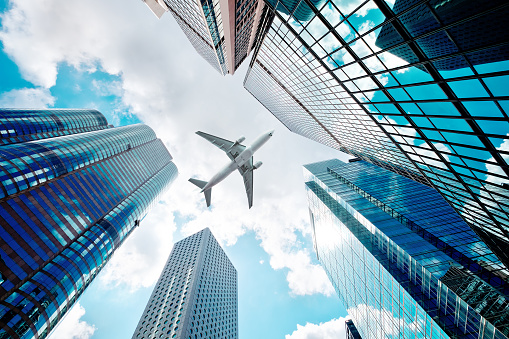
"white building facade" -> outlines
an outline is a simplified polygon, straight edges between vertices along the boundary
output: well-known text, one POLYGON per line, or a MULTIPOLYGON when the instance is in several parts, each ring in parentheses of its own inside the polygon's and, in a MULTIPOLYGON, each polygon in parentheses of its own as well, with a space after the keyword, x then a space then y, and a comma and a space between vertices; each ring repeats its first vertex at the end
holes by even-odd
POLYGON ((134 333, 133 338, 139 339, 156 338, 180 338, 184 339, 211 338, 238 338, 238 304, 237 271, 209 229, 206 228, 178 242, 174 246, 163 271, 150 298, 134 333))

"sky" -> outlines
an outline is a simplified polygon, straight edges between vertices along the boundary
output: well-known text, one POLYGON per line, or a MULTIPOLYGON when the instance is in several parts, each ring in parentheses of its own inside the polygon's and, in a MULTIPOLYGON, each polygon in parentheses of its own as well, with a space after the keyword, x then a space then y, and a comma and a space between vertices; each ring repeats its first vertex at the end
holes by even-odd
POLYGON ((344 319, 347 315, 318 261, 314 252, 302 171, 303 164, 334 158, 347 159, 346 155, 290 132, 241 86, 247 69, 247 62, 232 76, 222 77, 196 53, 170 14, 158 20, 141 0, 37 0, 0 1, 0 107, 35 108, 95 108, 102 112, 111 124, 119 126, 142 122, 152 127, 168 148, 179 170, 179 177, 110 261, 49 338, 130 338, 175 241, 205 228, 210 228, 237 269, 239 285, 239 338, 284 338, 288 339, 344 337, 344 319), (241 176, 234 174, 212 190, 212 208, 206 208, 203 196, 196 187, 187 181, 192 176, 206 181, 228 161, 224 153, 193 133, 199 130, 231 140, 244 136, 247 145, 262 133, 275 128, 275 135, 255 154, 255 161, 263 161, 263 166, 254 173, 254 207, 249 211, 241 176))

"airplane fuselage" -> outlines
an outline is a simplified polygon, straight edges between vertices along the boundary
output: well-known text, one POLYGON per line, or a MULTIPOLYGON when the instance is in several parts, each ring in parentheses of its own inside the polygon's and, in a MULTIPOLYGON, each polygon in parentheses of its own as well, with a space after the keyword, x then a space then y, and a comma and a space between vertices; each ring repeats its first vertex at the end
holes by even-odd
POLYGON ((232 160, 224 167, 211 178, 203 188, 201 192, 203 192, 211 188, 221 182, 233 172, 241 167, 252 158, 253 154, 267 142, 271 138, 274 131, 270 131, 263 134, 256 139, 251 145, 247 147, 233 160, 232 160))

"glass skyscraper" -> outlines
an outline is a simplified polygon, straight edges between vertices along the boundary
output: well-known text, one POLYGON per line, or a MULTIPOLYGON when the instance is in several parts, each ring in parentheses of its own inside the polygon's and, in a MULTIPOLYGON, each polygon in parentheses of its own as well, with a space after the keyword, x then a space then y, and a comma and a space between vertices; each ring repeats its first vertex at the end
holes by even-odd
POLYGON ((387 170, 363 161, 344 163, 338 160, 331 160, 304 166, 315 251, 362 338, 506 338, 509 334, 509 272, 485 244, 434 189, 387 170))
POLYGON ((266 23, 268 10, 263 0, 208 0, 190 1, 168 0, 143 0, 157 17, 161 17, 165 11, 170 11, 181 28, 197 52, 212 66, 223 75, 233 74, 240 65, 250 53, 260 35, 260 28, 266 23))
POLYGON ((509 268, 509 168, 507 163, 509 159, 509 33, 504 24, 509 16, 509 3, 503 0, 483 1, 451 0, 399 0, 315 1, 271 0, 266 2, 270 8, 268 20, 257 43, 244 84, 249 91, 286 126, 292 131, 435 188, 486 243, 509 268))
POLYGON ((138 226, 150 207, 177 176, 177 170, 167 149, 148 126, 140 124, 116 128, 108 125, 104 116, 96 110, 0 110, 0 338, 44 338, 71 307, 130 233, 138 226))
POLYGON ((237 272, 227 256, 209 229, 206 228, 176 243, 173 248, 165 266, 136 328, 133 338, 139 339, 160 338, 194 339, 199 338, 238 338, 237 289, 237 272))

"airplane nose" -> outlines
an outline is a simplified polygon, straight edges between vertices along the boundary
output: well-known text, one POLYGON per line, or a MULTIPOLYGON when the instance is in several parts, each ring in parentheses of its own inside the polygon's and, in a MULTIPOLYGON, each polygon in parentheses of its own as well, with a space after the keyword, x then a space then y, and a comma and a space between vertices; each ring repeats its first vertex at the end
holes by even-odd
POLYGON ((273 136, 273 134, 275 130, 273 130, 268 133, 269 136, 273 136))

